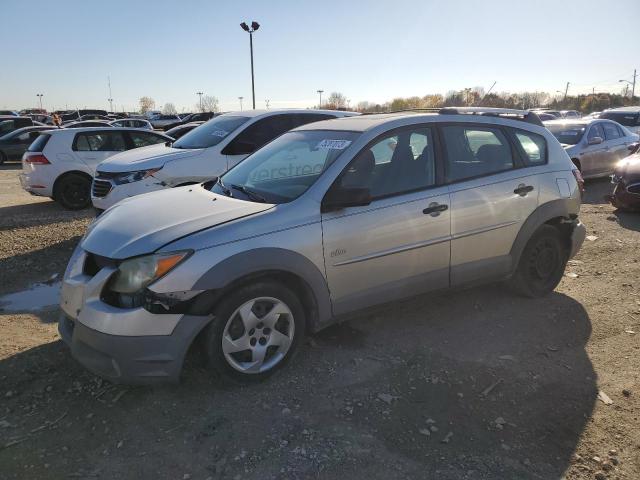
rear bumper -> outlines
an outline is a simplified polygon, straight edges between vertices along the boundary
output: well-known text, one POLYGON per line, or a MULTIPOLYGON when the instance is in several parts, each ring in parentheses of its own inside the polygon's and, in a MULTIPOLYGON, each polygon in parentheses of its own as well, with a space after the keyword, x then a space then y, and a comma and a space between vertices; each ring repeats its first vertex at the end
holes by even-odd
POLYGON ((577 221, 573 229, 571 236, 571 250, 569 258, 573 258, 577 253, 580 249, 585 239, 586 235, 586 228, 581 222, 577 221))
POLYGON ((640 210, 640 194, 630 193, 622 182, 617 182, 615 186, 612 194, 607 197, 610 202, 614 207, 623 209, 634 210, 640 210))
POLYGON ((52 195, 52 189, 50 184, 49 186, 49 179, 35 172, 26 173, 24 172, 19 175, 19 180, 22 188, 26 191, 35 195, 51 197, 52 195))
POLYGON ((152 336, 122 336, 105 334, 92 329, 62 314, 59 320, 58 330, 64 342, 70 347, 73 357, 92 373, 116 383, 129 384, 152 384, 179 381, 180 374, 187 351, 197 335, 209 321, 209 317, 185 315, 170 335, 152 336))

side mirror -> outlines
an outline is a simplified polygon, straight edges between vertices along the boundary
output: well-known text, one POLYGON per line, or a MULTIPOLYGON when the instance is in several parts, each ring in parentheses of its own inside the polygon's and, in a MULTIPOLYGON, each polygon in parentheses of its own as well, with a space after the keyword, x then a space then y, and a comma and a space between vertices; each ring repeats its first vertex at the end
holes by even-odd
POLYGON ((588 145, 595 145, 603 143, 603 138, 599 136, 597 136, 588 140, 588 145))
POLYGON ((332 186, 326 194, 322 201, 321 210, 322 213, 327 213, 333 211, 340 210, 347 207, 364 206, 371 204, 371 196, 369 188, 357 187, 348 187, 332 186))

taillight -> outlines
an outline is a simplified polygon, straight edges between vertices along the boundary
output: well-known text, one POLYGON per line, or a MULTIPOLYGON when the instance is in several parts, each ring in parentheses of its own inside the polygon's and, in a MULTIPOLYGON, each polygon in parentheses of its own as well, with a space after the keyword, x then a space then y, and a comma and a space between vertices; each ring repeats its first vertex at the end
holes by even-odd
POLYGON ((26 163, 38 164, 42 165, 49 164, 51 163, 49 161, 44 154, 29 154, 25 156, 23 161, 26 163))
POLYGON ((578 184, 580 192, 583 193, 585 192, 585 183, 581 173, 579 169, 573 169, 572 172, 578 184))

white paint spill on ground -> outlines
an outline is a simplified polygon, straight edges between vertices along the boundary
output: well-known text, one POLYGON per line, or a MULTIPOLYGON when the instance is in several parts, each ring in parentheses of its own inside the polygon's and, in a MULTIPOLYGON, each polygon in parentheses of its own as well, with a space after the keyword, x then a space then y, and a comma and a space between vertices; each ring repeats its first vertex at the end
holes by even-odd
POLYGON ((8 313, 40 310, 50 306, 59 304, 59 297, 61 282, 56 282, 51 284, 47 284, 39 283, 26 290, 6 295, 0 297, 0 313, 8 313))

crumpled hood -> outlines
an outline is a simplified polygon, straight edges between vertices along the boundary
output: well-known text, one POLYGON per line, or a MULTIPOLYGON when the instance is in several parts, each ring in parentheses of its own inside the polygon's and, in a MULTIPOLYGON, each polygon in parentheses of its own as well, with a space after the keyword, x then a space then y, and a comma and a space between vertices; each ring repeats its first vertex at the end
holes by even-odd
POLYGON ((98 255, 114 259, 121 259, 150 253, 175 240, 192 233, 270 209, 275 205, 245 201, 214 194, 199 185, 181 187, 158 191, 129 198, 120 202, 106 211, 91 225, 81 243, 83 249, 98 255))
POLYGON ((99 172, 117 173, 151 169, 162 167, 168 162, 197 155, 201 153, 204 149, 178 149, 161 144, 158 144, 149 146, 133 149, 119 153, 110 157, 98 165, 97 170, 99 172))

